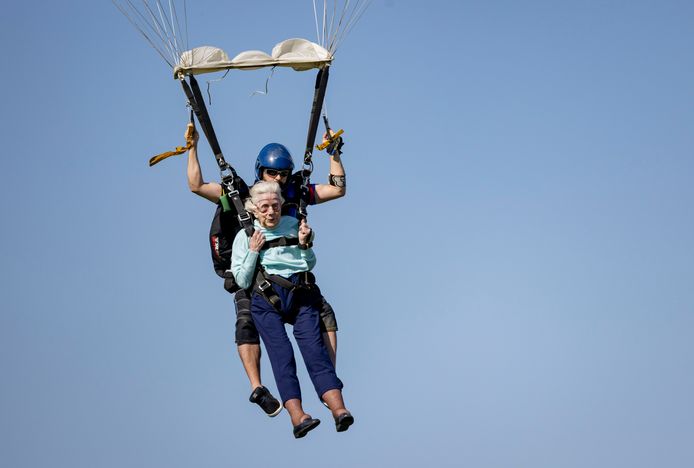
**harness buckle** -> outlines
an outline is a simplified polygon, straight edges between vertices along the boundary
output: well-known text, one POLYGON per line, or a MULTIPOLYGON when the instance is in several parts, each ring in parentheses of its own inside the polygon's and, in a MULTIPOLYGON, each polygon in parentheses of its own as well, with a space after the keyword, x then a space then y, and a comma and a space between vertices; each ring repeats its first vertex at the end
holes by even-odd
POLYGON ((258 285, 258 289, 259 289, 262 294, 272 286, 270 282, 266 280, 263 281, 263 282, 258 285))
POLYGON ((247 222, 251 220, 251 217, 248 211, 241 212, 243 213, 238 214, 237 219, 238 217, 239 222, 243 223, 247 222))

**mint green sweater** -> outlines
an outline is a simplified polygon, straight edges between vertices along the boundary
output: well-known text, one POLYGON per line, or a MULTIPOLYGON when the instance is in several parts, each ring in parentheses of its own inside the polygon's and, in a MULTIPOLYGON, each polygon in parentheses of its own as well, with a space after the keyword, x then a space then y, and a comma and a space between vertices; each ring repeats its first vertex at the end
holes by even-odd
MULTIPOLYGON (((245 231, 241 230, 235 237, 232 248, 231 269, 237 284, 243 289, 248 288, 253 281, 256 263, 259 257, 268 274, 280 275, 288 279, 292 274, 312 270, 316 263, 316 258, 312 249, 303 250, 296 246, 275 247, 259 252, 254 252, 249 249, 249 239, 245 231)), ((265 235, 266 242, 280 237, 297 238, 299 223, 296 218, 288 216, 282 216, 278 225, 273 229, 268 229, 261 226, 256 219, 254 227, 265 235)))

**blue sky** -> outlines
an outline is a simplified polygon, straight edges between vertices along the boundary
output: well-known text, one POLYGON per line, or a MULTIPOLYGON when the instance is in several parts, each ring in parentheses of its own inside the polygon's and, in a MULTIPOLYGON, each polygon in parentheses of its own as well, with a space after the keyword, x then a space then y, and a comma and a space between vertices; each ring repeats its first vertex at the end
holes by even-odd
MULTIPOLYGON (((337 53, 326 101, 332 125, 344 128, 348 197, 311 210, 321 287, 335 308, 340 326, 337 368, 357 424, 345 434, 337 434, 301 370, 306 408, 324 423, 307 438, 295 442, 286 414, 270 420, 246 400, 250 392, 233 344, 234 305, 212 270, 206 238, 214 206, 187 191, 183 156, 147 168, 148 157, 182 143, 187 116, 183 94, 164 63, 109 2, 85 1, 6 5, 0 20, 0 37, 5 45, 2 190, 0 353, 0 465, 15 467, 365 466, 518 467, 688 467, 693 465, 694 409, 693 223, 694 5, 683 1, 548 2, 376 0, 337 53)), ((233 73, 212 85, 212 117, 227 159, 249 180, 258 150, 270 141, 283 142, 298 156, 303 149, 315 72, 276 71, 267 96, 249 96, 264 86, 268 71, 233 73)), ((247 49, 266 49, 288 37, 316 38, 311 1, 197 2, 188 9, 191 45, 215 44, 232 54, 247 49)), ((218 178, 212 154, 203 143, 200 157, 207 180, 218 178)), ((318 157, 314 179, 326 180, 328 163, 318 157)), ((264 360, 265 382, 274 390, 268 362, 264 360)))

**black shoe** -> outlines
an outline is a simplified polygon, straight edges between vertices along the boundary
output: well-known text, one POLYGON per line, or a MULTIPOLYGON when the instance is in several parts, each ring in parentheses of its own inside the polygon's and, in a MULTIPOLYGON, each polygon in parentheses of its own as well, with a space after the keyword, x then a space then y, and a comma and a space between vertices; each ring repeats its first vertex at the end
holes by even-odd
POLYGON ((260 406, 269 417, 273 417, 279 414, 282 409, 282 405, 265 387, 261 386, 256 388, 250 396, 249 401, 260 406))
POLYGON ((294 426, 293 431, 294 437, 298 439, 303 437, 309 432, 320 424, 320 419, 314 419, 309 417, 309 418, 294 426))
POLYGON ((348 411, 335 418, 336 430, 338 432, 343 432, 347 430, 354 422, 354 418, 348 411))

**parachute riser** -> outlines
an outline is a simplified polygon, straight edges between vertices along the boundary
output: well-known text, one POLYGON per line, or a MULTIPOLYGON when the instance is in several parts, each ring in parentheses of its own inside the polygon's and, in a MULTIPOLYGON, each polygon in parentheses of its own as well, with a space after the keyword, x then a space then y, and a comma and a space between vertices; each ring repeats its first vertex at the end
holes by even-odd
POLYGON ((252 236, 254 229, 250 215, 245 209, 236 186, 237 174, 231 165, 228 164, 225 160, 217 139, 198 84, 193 75, 189 75, 190 84, 186 82, 185 77, 180 77, 181 83, 189 104, 195 114, 213 152, 220 171, 223 193, 220 199, 224 212, 231 210, 230 200, 238 215, 238 220, 248 236, 252 236))
MULTIPOLYGON (((313 170, 312 154, 321 113, 325 96, 329 74, 330 65, 327 65, 320 69, 317 76, 314 91, 314 97, 310 116, 308 132, 303 164, 301 192, 307 192, 311 174, 313 170)), ((299 206, 299 214, 302 219, 307 218, 307 204, 305 200, 306 197, 302 197, 299 206)))

